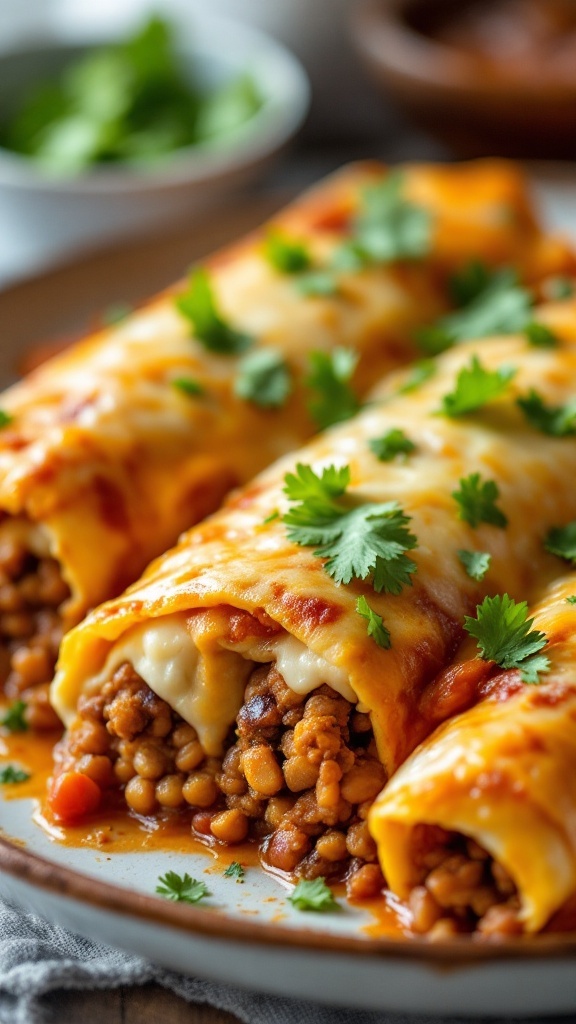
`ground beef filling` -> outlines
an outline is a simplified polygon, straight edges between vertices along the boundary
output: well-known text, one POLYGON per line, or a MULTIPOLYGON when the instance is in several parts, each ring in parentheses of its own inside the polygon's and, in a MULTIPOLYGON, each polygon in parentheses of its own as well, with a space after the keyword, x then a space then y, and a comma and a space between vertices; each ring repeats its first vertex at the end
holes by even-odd
POLYGON ((0 539, 0 675, 3 691, 9 700, 23 700, 27 705, 25 715, 28 725, 33 728, 48 729, 57 727, 60 723, 48 700, 48 688, 53 675, 62 634, 61 605, 69 596, 69 590, 61 575, 59 564, 52 557, 39 558, 29 552, 15 532, 11 533, 9 520, 2 524, 0 539))
POLYGON ((479 936, 499 938, 522 934, 523 929, 519 917, 520 904, 515 885, 502 867, 475 841, 435 826, 422 825, 415 829, 413 840, 416 863, 421 872, 422 884, 413 888, 408 901, 412 914, 412 926, 415 931, 435 939, 442 939, 460 933, 476 932, 479 936))
POLYGON ((76 769, 90 776, 102 789, 122 783, 127 805, 138 814, 153 815, 163 809, 189 808, 194 832, 229 844, 258 838, 266 865, 305 878, 345 879, 349 898, 366 898, 379 894, 383 885, 376 848, 366 825, 367 811, 387 779, 378 759, 368 715, 356 712, 354 706, 325 685, 308 696, 292 692, 274 667, 258 667, 251 676, 224 759, 206 757, 194 729, 152 692, 128 663, 124 663, 98 692, 81 698, 77 723, 68 733, 57 755, 58 771, 76 769))

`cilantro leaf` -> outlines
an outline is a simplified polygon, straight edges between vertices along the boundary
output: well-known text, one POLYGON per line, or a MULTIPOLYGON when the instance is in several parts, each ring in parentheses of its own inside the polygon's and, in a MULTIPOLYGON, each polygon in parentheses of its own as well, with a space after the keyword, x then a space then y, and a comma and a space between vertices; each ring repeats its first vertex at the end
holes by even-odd
POLYGON ((352 349, 336 348, 330 354, 318 350, 309 354, 310 374, 304 383, 317 395, 309 403, 309 411, 319 429, 325 429, 330 426, 348 419, 355 415, 360 407, 360 402, 353 390, 350 383, 358 361, 358 355, 352 349))
POLYGON ((243 352, 252 345, 253 339, 247 335, 232 328, 222 317, 218 310, 208 274, 203 268, 198 268, 191 273, 187 291, 176 298, 176 306, 185 318, 190 321, 194 329, 194 337, 209 351, 225 355, 235 355, 243 352))
POLYGON ((389 630, 384 626, 382 617, 371 608, 365 596, 362 595, 357 598, 356 607, 357 613, 367 621, 367 634, 372 637, 378 646, 384 649, 390 649, 391 645, 391 640, 389 630))
POLYGON ((442 402, 441 413, 451 417, 456 417, 476 410, 502 395, 517 371, 511 367, 503 367, 495 371, 491 371, 484 368, 477 356, 473 356, 470 366, 462 368, 458 374, 454 391, 444 396, 442 402))
POLYGON ((243 866, 237 861, 233 861, 228 866, 224 872, 224 877, 229 877, 234 878, 241 883, 244 880, 245 870, 243 866))
POLYGON ((12 765, 6 765, 0 769, 0 784, 15 784, 25 782, 31 777, 29 773, 12 765))
POLYGON ((499 489, 495 481, 491 480, 482 481, 479 473, 473 473, 459 481, 460 489, 451 493, 459 506, 459 518, 469 523, 472 527, 477 528, 482 521, 502 528, 506 527, 508 520, 505 514, 494 504, 499 496, 499 489))
POLYGON ((556 527, 551 529, 548 533, 544 541, 544 546, 547 551, 559 557, 571 562, 576 562, 576 520, 563 527, 556 527))
POLYGON ((576 595, 571 595, 566 598, 566 602, 572 605, 576 605, 576 595))
POLYGON ((416 446, 405 434, 400 428, 392 428, 379 438, 374 438, 369 440, 369 446, 371 451, 375 454, 379 461, 392 461, 398 454, 408 455, 416 450, 416 446))
POLYGON ((328 270, 313 270, 301 275, 297 280, 296 284, 299 292, 306 296, 332 296, 337 294, 339 290, 338 282, 334 273, 328 270))
POLYGON ((485 598, 476 610, 476 618, 465 616, 464 627, 467 633, 477 640, 480 654, 483 660, 493 661, 504 669, 520 668, 526 673, 527 681, 538 682, 538 673, 547 671, 549 665, 548 660, 544 655, 532 662, 532 656, 538 653, 547 643, 547 636, 539 630, 532 630, 534 619, 528 618, 527 602, 516 603, 508 594, 485 598))
POLYGON ((414 391, 434 375, 437 371, 437 367, 433 359, 417 361, 408 374, 404 383, 398 390, 398 394, 405 394, 414 391))
POLYGON ((0 720, 0 725, 4 726, 9 732, 23 732, 28 730, 28 725, 25 718, 25 713, 28 705, 22 700, 17 700, 11 703, 3 717, 0 720))
POLYGON ((172 871, 168 871, 165 876, 159 877, 155 892, 172 901, 193 904, 210 895, 205 882, 194 879, 186 873, 182 876, 172 871))
POLYGON ((198 397, 205 394, 205 388, 195 379, 188 377, 180 377, 172 379, 171 383, 173 387, 190 397, 198 397))
POLYGON ((311 881, 301 879, 287 899, 299 910, 323 912, 339 909, 339 904, 335 899, 331 889, 327 885, 323 877, 318 877, 311 881))
POLYGON ((4 428, 13 422, 13 417, 4 410, 0 409, 0 429, 4 428))
POLYGON ((575 292, 575 284, 574 280, 567 277, 558 276, 549 279, 545 284, 546 297, 550 300, 555 301, 561 301, 572 297, 575 292))
POLYGON ((296 274, 309 269, 312 262, 311 256, 304 242, 286 236, 278 230, 272 229, 267 234, 264 244, 264 254, 269 263, 277 270, 286 274, 296 274))
POLYGON ((520 666, 520 675, 523 682, 529 685, 537 685, 541 682, 539 676, 548 672, 550 668, 550 660, 545 654, 536 654, 522 662, 520 666))
POLYGON ((280 518, 280 512, 276 509, 271 512, 268 516, 263 519, 263 524, 267 524, 276 520, 280 518))
POLYGON ((472 260, 453 274, 449 281, 449 289, 452 300, 457 307, 467 306, 483 293, 490 285, 492 281, 493 271, 485 264, 478 260, 472 260))
POLYGON ((486 552, 469 551, 462 549, 457 552, 459 559, 469 577, 476 581, 481 581, 489 570, 491 559, 490 553, 486 552))
POLYGON ((528 340, 533 347, 548 349, 552 349, 558 347, 558 339, 555 333, 545 325, 537 321, 531 321, 524 327, 524 332, 528 340))
POLYGON ((236 396, 251 402, 263 408, 278 408, 284 405, 292 389, 292 381, 289 367, 280 352, 270 348, 262 348, 250 353, 240 360, 238 374, 234 382, 234 392, 236 396))
POLYGON ((352 270, 371 263, 386 263, 398 260, 416 260, 424 258, 431 249, 431 216, 428 211, 406 199, 402 194, 404 181, 401 172, 388 174, 384 181, 366 189, 363 196, 363 207, 353 222, 351 237, 334 255, 333 264, 338 269, 352 270))
POLYGON ((576 398, 572 399, 563 406, 553 406, 547 405, 542 397, 535 389, 531 389, 527 396, 517 398, 517 404, 530 424, 538 430, 547 435, 557 437, 563 437, 576 434, 576 398))
POLYGON ((524 330, 530 319, 533 299, 529 291, 519 285, 515 270, 503 269, 494 272, 479 291, 460 309, 442 318, 435 324, 418 332, 417 339, 423 351, 429 355, 437 355, 462 340, 470 340, 500 334, 511 334, 524 330))
POLYGON ((289 539, 302 546, 315 547, 314 556, 327 559, 324 568, 337 583, 347 584, 353 579, 365 579, 372 574, 374 590, 398 594, 416 570, 415 564, 404 553, 417 545, 417 539, 407 528, 409 519, 396 502, 360 504, 344 493, 349 481, 349 470, 347 466, 338 471, 333 465, 323 470, 321 476, 317 476, 310 466, 298 464, 296 474, 286 474, 284 491, 295 506, 282 517, 287 526, 289 539))

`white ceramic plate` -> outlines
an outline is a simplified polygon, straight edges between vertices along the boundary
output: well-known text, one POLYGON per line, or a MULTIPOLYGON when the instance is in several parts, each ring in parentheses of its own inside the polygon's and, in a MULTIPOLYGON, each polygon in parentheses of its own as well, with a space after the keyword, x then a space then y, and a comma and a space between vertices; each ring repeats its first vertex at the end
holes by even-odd
MULTIPOLYGON (((371 937, 365 929, 375 922, 369 912, 343 904, 340 911, 322 915, 298 912, 286 901, 287 891, 282 882, 254 867, 248 867, 243 884, 225 876, 208 851, 111 853, 87 847, 69 848, 54 842, 32 820, 32 801, 23 799, 1 802, 0 893, 23 907, 82 934, 140 954, 186 974, 196 974, 273 993, 345 1005, 411 1013, 507 1016, 576 1012, 576 938, 546 936, 499 945, 472 943, 466 940, 436 944, 371 937), (171 903, 153 894, 159 877, 169 869, 205 880, 212 895, 198 906, 171 903)), ((576 233, 576 174, 545 168, 538 171, 537 187, 550 223, 576 233)), ((15 355, 4 344, 0 354, 0 375, 9 373, 15 355)))

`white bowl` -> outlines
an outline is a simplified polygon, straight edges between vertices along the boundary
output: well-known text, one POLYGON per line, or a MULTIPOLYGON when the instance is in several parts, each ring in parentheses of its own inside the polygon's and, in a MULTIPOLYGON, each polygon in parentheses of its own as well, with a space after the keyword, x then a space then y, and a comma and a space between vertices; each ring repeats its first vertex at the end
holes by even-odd
MULTIPOLYGON (((302 67, 289 51, 261 32, 224 18, 203 15, 192 24, 187 19, 177 26, 178 48, 184 64, 189 57, 206 84, 217 84, 248 70, 264 100, 261 109, 230 137, 182 149, 167 157, 165 161, 146 168, 130 166, 97 167, 75 178, 51 178, 27 158, 0 148, 0 282, 34 270, 56 257, 107 240, 141 232, 183 217, 191 220, 233 190, 258 176, 267 161, 280 151, 301 125, 309 105, 309 84, 302 67)), ((34 84, 51 77, 78 53, 116 38, 116 33, 90 37, 49 31, 27 42, 0 47, 0 115, 34 84)))

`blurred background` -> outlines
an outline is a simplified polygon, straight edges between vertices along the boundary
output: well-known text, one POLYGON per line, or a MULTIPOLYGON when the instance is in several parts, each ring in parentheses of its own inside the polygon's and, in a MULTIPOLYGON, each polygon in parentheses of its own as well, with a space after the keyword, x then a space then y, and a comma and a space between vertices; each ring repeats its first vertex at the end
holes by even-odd
POLYGON ((576 0, 210 0, 22 0, 0 0, 0 315, 17 332, 30 333, 40 314, 54 331, 106 300, 134 300, 169 281, 191 260, 259 220, 299 190, 348 160, 369 157, 387 161, 452 159, 496 155, 556 163, 531 165, 553 220, 560 221, 573 196, 572 161, 576 156, 576 0), (59 286, 69 294, 73 280, 76 298, 66 315, 57 300, 59 286), (21 300, 35 294, 36 310, 21 300))

